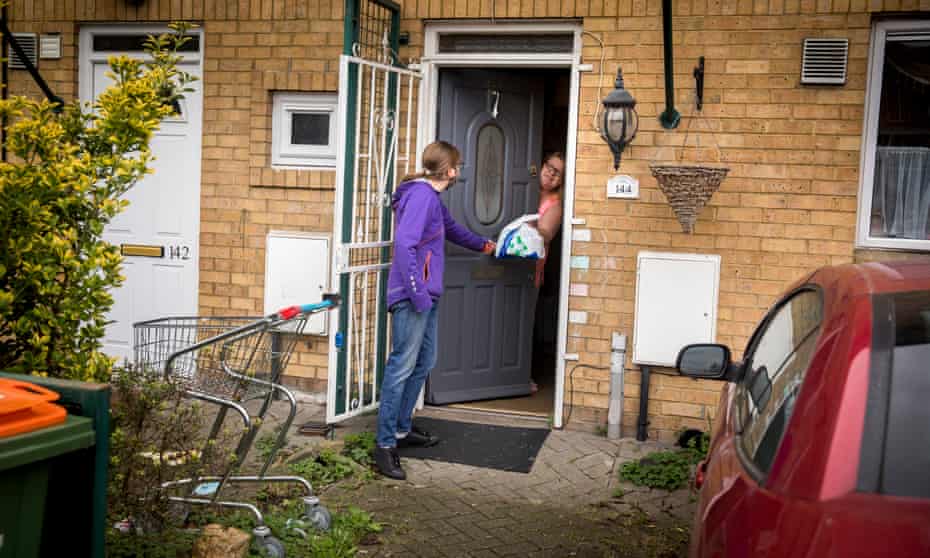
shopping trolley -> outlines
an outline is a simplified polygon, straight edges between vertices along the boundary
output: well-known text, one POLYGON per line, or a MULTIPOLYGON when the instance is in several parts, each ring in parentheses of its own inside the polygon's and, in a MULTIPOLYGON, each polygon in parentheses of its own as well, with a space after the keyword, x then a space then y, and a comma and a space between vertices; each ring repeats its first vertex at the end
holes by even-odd
POLYGON ((329 528, 331 519, 328 511, 314 494, 311 484, 303 477, 265 475, 284 441, 297 411, 296 397, 279 382, 297 341, 311 316, 338 306, 340 296, 327 294, 320 303, 289 307, 263 318, 197 317, 169 317, 134 323, 135 366, 146 372, 158 374, 176 385, 188 396, 218 405, 219 410, 208 435, 207 445, 216 440, 229 409, 235 412, 243 419, 244 429, 235 450, 235 458, 220 476, 204 476, 174 480, 162 484, 163 489, 173 491, 184 490, 186 495, 169 495, 169 501, 213 505, 245 509, 254 514, 258 521, 253 533, 257 542, 273 557, 284 557, 284 547, 266 525, 261 511, 249 502, 219 500, 220 492, 228 485, 236 483, 297 483, 306 491, 304 515, 299 522, 302 528, 309 524, 324 531, 329 528), (274 400, 284 398, 291 408, 271 451, 257 475, 245 476, 233 475, 244 461, 274 400), (247 406, 258 407, 258 412, 251 412, 247 406))

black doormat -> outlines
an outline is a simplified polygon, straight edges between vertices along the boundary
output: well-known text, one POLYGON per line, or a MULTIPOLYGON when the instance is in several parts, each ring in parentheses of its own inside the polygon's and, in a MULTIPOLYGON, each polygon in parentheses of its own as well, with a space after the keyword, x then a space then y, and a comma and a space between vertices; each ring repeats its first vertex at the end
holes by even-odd
POLYGON ((399 455, 408 458, 427 459, 516 472, 530 473, 536 457, 550 430, 541 428, 520 428, 451 421, 422 417, 415 419, 417 426, 440 438, 440 442, 432 447, 423 448, 419 447, 399 448, 399 455))

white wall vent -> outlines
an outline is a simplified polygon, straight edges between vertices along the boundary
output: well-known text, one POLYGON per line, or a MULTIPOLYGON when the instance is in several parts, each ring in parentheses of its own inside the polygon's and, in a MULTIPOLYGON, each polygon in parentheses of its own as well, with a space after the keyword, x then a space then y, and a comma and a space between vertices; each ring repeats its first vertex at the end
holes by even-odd
POLYGON ((849 40, 844 38, 806 38, 803 42, 803 53, 801 79, 801 84, 814 85, 841 85, 846 83, 849 40))
POLYGON ((62 42, 60 34, 55 33, 53 34, 44 34, 39 37, 39 57, 42 59, 60 59, 62 56, 62 42))
MULTIPOLYGON (((21 48, 28 59, 34 67, 37 66, 38 56, 38 35, 34 33, 12 33, 12 36, 21 48)), ((11 46, 9 49, 9 68, 14 69, 26 69, 25 63, 17 54, 11 46)))

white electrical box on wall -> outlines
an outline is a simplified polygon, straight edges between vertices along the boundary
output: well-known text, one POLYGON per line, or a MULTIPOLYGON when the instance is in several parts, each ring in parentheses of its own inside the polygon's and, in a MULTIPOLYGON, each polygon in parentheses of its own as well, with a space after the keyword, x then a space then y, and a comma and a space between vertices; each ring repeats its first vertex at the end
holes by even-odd
POLYGON ((694 343, 712 343, 715 339, 720 270, 720 255, 650 252, 644 251, 638 253, 634 326, 633 363, 661 366, 674 366, 679 352, 683 346, 694 343))
MULTIPOLYGON (((264 306, 266 315, 289 306, 319 302, 329 283, 330 249, 330 239, 328 235, 312 233, 271 231, 267 236, 266 247, 264 306)), ((328 311, 312 316, 303 333, 325 336, 327 329, 328 311)))

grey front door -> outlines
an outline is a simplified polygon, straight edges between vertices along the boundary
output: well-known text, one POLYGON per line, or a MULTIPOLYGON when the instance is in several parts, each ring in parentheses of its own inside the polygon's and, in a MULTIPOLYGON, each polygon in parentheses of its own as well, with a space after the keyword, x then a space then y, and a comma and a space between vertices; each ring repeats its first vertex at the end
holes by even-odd
MULTIPOLYGON (((542 139, 543 83, 528 73, 510 70, 455 69, 441 72, 439 90, 438 138, 453 143, 461 150, 464 164, 457 184, 442 195, 455 220, 480 235, 495 239, 505 224, 522 215, 536 212, 538 201, 538 169, 542 139)), ((444 292, 440 303, 438 362, 429 379, 425 401, 438 404, 524 395, 530 394, 533 320, 537 293, 533 283, 534 262, 526 260, 498 260, 447 243, 444 292)))

